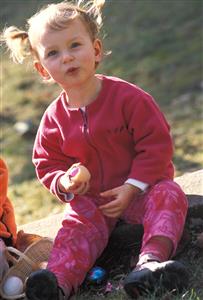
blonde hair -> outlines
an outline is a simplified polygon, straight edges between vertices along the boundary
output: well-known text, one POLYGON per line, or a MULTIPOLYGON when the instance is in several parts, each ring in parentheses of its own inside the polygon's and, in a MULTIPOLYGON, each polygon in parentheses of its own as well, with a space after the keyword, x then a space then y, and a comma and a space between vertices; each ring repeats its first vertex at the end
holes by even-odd
POLYGON ((10 52, 10 55, 14 62, 19 63, 23 63, 26 57, 31 56, 38 59, 38 56, 34 46, 34 36, 37 27, 41 28, 43 24, 44 25, 53 30, 61 30, 66 28, 68 23, 78 17, 81 19, 89 33, 93 42, 98 36, 102 25, 102 17, 101 10, 106 0, 93 0, 91 1, 79 0, 77 4, 75 4, 65 1, 58 3, 54 4, 50 4, 43 8, 29 19, 27 20, 28 30, 27 32, 18 28, 13 26, 6 28, 1 36, 1 41, 5 42, 7 47, 10 52))

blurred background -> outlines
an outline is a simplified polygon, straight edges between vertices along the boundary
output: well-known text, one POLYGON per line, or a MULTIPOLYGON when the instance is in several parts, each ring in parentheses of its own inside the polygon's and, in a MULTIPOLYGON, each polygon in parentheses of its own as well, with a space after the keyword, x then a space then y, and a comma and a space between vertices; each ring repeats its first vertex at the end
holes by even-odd
MULTIPOLYGON (((106 50, 111 50, 112 54, 106 58, 98 70, 99 73, 120 77, 138 85, 154 97, 166 116, 171 126, 175 149, 174 160, 177 176, 203 168, 203 161, 202 148, 203 144, 202 101, 202 90, 203 86, 202 71, 202 12, 202 0, 107 0, 103 11, 104 23, 102 33, 106 50)), ((14 64, 9 58, 8 54, 1 48, 1 73, 0 120, 0 154, 5 160, 9 168, 10 177, 9 184, 9 195, 14 204, 17 223, 22 224, 62 211, 64 207, 47 191, 36 180, 34 168, 31 161, 33 142, 42 114, 51 101, 59 94, 59 88, 55 85, 48 85, 43 83, 33 69, 30 62, 20 65, 14 64)), ((16 25, 26 30, 26 20, 45 4, 60 1, 34 0, 1 0, 0 6, 0 26, 2 31, 5 26, 16 25)))

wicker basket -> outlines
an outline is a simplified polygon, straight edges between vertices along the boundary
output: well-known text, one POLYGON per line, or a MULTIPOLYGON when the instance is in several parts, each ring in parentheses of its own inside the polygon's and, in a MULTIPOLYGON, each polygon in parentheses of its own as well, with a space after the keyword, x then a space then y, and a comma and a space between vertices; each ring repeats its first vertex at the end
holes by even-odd
POLYGON ((21 252, 15 248, 11 247, 7 247, 7 259, 13 263, 13 265, 8 271, 4 277, 0 285, 0 296, 4 299, 19 299, 25 297, 25 292, 18 295, 11 296, 5 295, 3 288, 5 283, 8 278, 12 276, 16 276, 20 278, 25 286, 25 282, 28 276, 34 271, 40 268, 40 264, 48 260, 50 252, 52 248, 53 244, 53 240, 48 238, 43 238, 33 243, 26 249, 24 253, 21 252))

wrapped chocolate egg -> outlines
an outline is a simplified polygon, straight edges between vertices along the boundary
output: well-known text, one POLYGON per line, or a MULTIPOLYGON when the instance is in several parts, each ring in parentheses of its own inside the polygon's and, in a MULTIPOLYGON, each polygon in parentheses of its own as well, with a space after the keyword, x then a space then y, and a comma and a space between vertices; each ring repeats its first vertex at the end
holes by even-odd
POLYGON ((90 271, 87 276, 87 280, 86 278, 88 284, 94 284, 98 285, 102 284, 105 280, 107 276, 107 272, 102 268, 98 266, 94 266, 96 267, 93 267, 90 271))
POLYGON ((90 172, 88 170, 85 166, 79 164, 77 165, 73 165, 68 171, 69 176, 70 180, 70 181, 77 182, 86 182, 90 180, 91 176, 90 172))
POLYGON ((23 283, 21 279, 19 277, 15 276, 10 276, 12 277, 8 277, 3 286, 3 290, 5 294, 5 295, 10 296, 15 296, 21 294, 23 291, 23 283))

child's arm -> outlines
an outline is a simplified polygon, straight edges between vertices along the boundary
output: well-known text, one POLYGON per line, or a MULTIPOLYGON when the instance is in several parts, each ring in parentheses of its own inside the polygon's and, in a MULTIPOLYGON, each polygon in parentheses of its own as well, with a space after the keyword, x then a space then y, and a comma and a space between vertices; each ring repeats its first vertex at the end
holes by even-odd
POLYGON ((135 156, 132 162, 131 169, 126 180, 130 178, 146 183, 153 186, 156 182, 165 178, 173 178, 174 170, 172 162, 173 152, 173 144, 170 132, 170 127, 161 111, 151 96, 143 92, 134 99, 128 102, 125 108, 125 117, 128 122, 128 127, 133 139, 134 143, 135 156))
POLYGON ((101 193, 101 197, 112 197, 112 201, 99 207, 105 216, 115 218, 121 216, 132 200, 143 190, 149 186, 166 177, 167 178, 173 177, 173 166, 171 161, 173 153, 173 146, 168 123, 151 96, 143 92, 135 98, 132 97, 127 103, 125 107, 125 115, 128 125, 128 129, 133 138, 135 154, 127 179, 123 185, 101 193), (142 184, 143 188, 138 184, 136 188, 136 181, 142 184), (135 184, 128 184, 135 181, 135 184))
MULTIPOLYGON (((58 128, 65 126, 67 127, 67 124, 61 124, 59 120, 60 126, 54 122, 57 118, 54 114, 50 116, 49 113, 44 115, 40 124, 34 145, 33 154, 33 162, 36 168, 37 177, 41 182, 47 188, 55 195, 64 202, 68 202, 74 198, 73 194, 84 194, 89 188, 89 179, 85 182, 73 182, 69 180, 69 175, 68 170, 77 163, 75 159, 64 154, 63 149, 63 140, 61 132, 58 128)), ((59 109, 60 117, 63 115, 64 111, 59 109)))
POLYGON ((0 283, 2 279, 6 272, 8 271, 9 267, 6 257, 5 253, 6 247, 5 243, 4 243, 3 239, 0 238, 0 283))
POLYGON ((6 242, 6 244, 11 243, 15 246, 17 228, 16 226, 14 210, 12 203, 8 197, 7 198, 8 178, 8 170, 7 166, 2 158, 0 156, 0 238, 4 238, 6 242))
POLYGON ((68 168, 76 162, 62 153, 58 140, 60 139, 59 133, 55 129, 56 126, 52 124, 50 120, 46 116, 42 119, 35 141, 33 151, 33 155, 32 159, 36 169, 37 176, 41 183, 52 193, 57 196, 60 201, 66 202, 72 199, 73 197, 71 193, 69 194, 63 190, 62 185, 59 185, 60 178, 66 174, 68 168), (50 129, 54 126, 54 130, 50 129), (46 134, 43 132, 46 131, 46 134))

